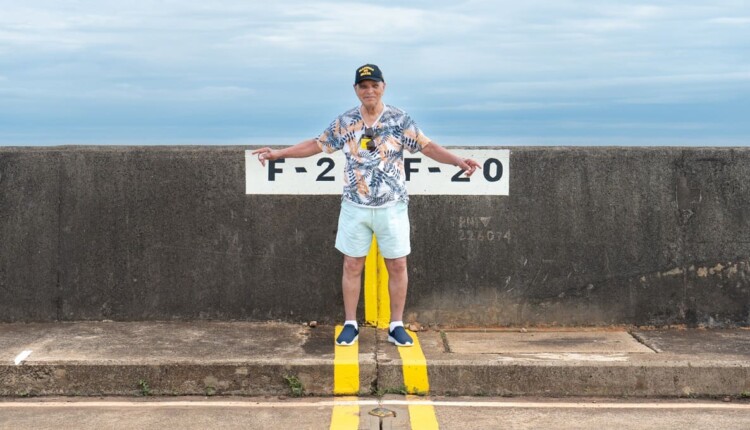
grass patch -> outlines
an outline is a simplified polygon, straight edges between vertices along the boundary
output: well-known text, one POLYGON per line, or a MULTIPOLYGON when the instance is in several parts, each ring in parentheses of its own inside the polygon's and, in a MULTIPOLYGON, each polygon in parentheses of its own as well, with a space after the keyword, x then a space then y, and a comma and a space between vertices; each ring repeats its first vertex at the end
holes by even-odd
POLYGON ((448 353, 452 353, 450 346, 448 342, 448 339, 446 334, 445 331, 441 330, 440 333, 441 338, 444 348, 444 352, 448 353))
POLYGON ((304 395, 304 388, 302 383, 296 375, 287 375, 283 377, 289 388, 291 396, 296 397, 300 397, 304 395))
POLYGON ((141 378, 138 382, 138 386, 141 394, 143 396, 150 396, 152 395, 152 391, 147 381, 141 378))
POLYGON ((392 387, 374 388, 371 390, 371 394, 377 397, 382 397, 388 394, 395 394, 404 395, 408 394, 407 386, 403 385, 397 387, 392 387))

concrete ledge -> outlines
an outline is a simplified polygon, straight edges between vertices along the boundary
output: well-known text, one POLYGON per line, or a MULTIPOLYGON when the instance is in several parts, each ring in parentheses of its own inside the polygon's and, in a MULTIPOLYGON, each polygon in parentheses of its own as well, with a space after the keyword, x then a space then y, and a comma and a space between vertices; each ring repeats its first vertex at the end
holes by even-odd
MULTIPOLYGON (((174 323, 156 322, 129 323, 86 322, 54 324, 0 324, 0 396, 195 395, 291 395, 290 384, 284 377, 295 377, 307 395, 324 396, 333 394, 334 357, 333 326, 310 328, 299 324, 277 323, 217 322, 174 323), (32 353, 16 366, 15 362, 23 350, 32 353)), ((431 395, 568 396, 737 396, 750 390, 750 330, 728 330, 638 331, 640 351, 624 343, 624 332, 587 330, 585 337, 550 331, 539 337, 532 331, 511 336, 515 343, 484 349, 492 353, 457 353, 450 350, 451 332, 424 331, 418 334, 427 363, 431 395), (594 341, 612 350, 574 352, 595 349, 594 341), (544 348, 535 338, 550 346, 544 348), (656 344, 662 352, 653 352, 656 344)), ((359 339, 360 394, 397 392, 403 385, 402 364, 398 350, 386 341, 386 332, 363 326, 359 339)), ((482 338, 493 341, 488 330, 482 338)))
MULTIPOLYGON (((635 362, 611 364, 571 363, 555 363, 483 362, 455 360, 434 363, 429 367, 430 393, 438 395, 457 396, 463 395, 482 396, 603 396, 665 397, 716 396, 737 396, 750 389, 750 365, 746 362, 696 362, 652 363, 648 364, 635 362)), ((396 387, 402 384, 401 363, 393 362, 386 365, 380 364, 378 382, 387 387, 396 387)))
MULTIPOLYGON (((213 322, 179 323, 100 323, 86 322, 58 324, 10 324, 0 326, 0 392, 1 396, 53 395, 192 395, 291 395, 290 384, 284 377, 295 377, 307 395, 333 395, 333 326, 327 326, 311 329, 300 325, 279 323, 213 322), (31 355, 21 365, 15 365, 12 355, 31 350, 31 355)), ((363 329, 360 335, 360 385, 362 394, 368 393, 376 378, 375 347, 375 329, 363 329)))
MULTIPOLYGON (((612 352, 580 353, 577 346, 571 345, 568 353, 556 345, 545 352, 522 352, 528 348, 516 339, 516 345, 521 352, 511 351, 502 354, 452 353, 446 339, 451 334, 432 332, 420 333, 420 341, 427 361, 431 395, 544 396, 664 396, 668 397, 736 395, 750 391, 750 349, 744 346, 750 339, 750 330, 687 330, 675 333, 668 331, 638 331, 640 339, 659 339, 663 352, 612 352), (710 342, 707 338, 725 340, 710 342)), ((378 348, 378 386, 386 389, 403 385, 402 363, 397 352, 390 348, 378 348)), ((554 331, 544 331, 547 337, 554 337, 554 331)), ((385 341, 385 333, 378 333, 381 343, 385 341)), ((558 336, 561 344, 567 340, 567 336, 558 336)))
POLYGON ((142 395, 290 395, 290 388, 283 377, 290 376, 297 377, 307 393, 315 395, 332 395, 333 365, 320 359, 319 363, 308 363, 304 364, 291 362, 287 364, 255 362, 239 362, 235 364, 202 364, 185 362, 181 363, 144 365, 113 363, 63 363, 43 365, 5 366, 0 371, 3 375, 0 381, 0 394, 5 396, 54 395, 80 396, 119 395, 133 396, 142 395))

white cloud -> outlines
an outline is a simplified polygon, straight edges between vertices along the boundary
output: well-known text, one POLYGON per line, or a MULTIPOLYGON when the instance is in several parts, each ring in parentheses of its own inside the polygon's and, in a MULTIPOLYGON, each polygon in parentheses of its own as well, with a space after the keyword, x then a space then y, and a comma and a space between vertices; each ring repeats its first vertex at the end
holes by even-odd
POLYGON ((541 102, 514 102, 486 101, 485 102, 464 104, 458 104, 453 106, 436 108, 431 110, 469 111, 495 112, 510 111, 542 110, 563 109, 573 107, 577 107, 590 105, 592 103, 576 102, 551 102, 547 101, 541 102))
POLYGON ((709 23, 725 25, 746 25, 750 24, 750 17, 722 17, 718 18, 709 19, 709 23))
POLYGON ((153 2, 140 0, 120 1, 32 0, 26 3, 6 1, 0 19, 0 93, 41 110, 55 111, 51 101, 74 100, 187 106, 192 102, 226 103, 228 111, 241 102, 257 110, 288 111, 290 115, 307 115, 310 105, 321 105, 319 111, 332 112, 353 99, 350 86, 354 67, 367 61, 382 65, 389 85, 388 97, 422 110, 449 110, 467 115, 477 112, 557 112, 572 107, 682 103, 728 99, 749 92, 750 59, 746 54, 750 17, 744 2, 735 0, 705 2, 668 0, 630 4, 611 0, 592 2, 587 0, 502 2, 487 0, 383 2, 264 2, 176 0, 153 2))
POLYGON ((688 131, 703 130, 711 127, 710 123, 689 122, 676 123, 662 122, 628 122, 580 121, 567 121, 565 122, 560 122, 554 125, 564 128, 592 130, 592 129, 607 130, 663 130, 688 131))
POLYGON ((488 111, 547 109, 563 108, 572 106, 618 104, 661 104, 693 102, 702 100, 713 101, 735 97, 737 88, 743 87, 750 93, 750 67, 747 71, 717 73, 634 76, 619 76, 546 80, 498 80, 454 87, 448 86, 428 89, 428 93, 440 100, 459 100, 463 102, 456 107, 455 102, 433 107, 437 109, 481 110, 488 111), (471 102, 465 103, 468 94, 471 102))
POLYGON ((493 88, 501 88, 509 86, 526 89, 533 88, 546 90, 560 88, 568 88, 574 90, 585 88, 596 88, 651 85, 680 84, 711 82, 735 82, 750 81, 750 71, 744 72, 735 72, 708 74, 684 74, 640 76, 619 76, 601 78, 560 80, 556 81, 518 82, 501 83, 493 85, 493 88))

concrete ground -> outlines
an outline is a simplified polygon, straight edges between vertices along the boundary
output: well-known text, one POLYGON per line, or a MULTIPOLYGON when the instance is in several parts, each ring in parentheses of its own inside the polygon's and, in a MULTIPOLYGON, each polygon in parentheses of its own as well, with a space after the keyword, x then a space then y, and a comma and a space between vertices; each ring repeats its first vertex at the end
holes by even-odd
MULTIPOLYGON (((559 429, 598 430, 603 428, 632 429, 659 429, 672 428, 740 430, 750 428, 750 402, 684 399, 680 400, 566 399, 534 398, 437 398, 406 400, 402 396, 388 395, 381 399, 363 398, 356 402, 358 421, 354 426, 339 428, 379 429, 379 419, 368 412, 380 407, 396 412, 396 416, 384 418, 383 429, 423 429, 420 422, 413 422, 413 407, 428 404, 433 408, 439 428, 468 430, 496 428, 515 429, 559 429)), ((275 397, 251 398, 227 398, 176 397, 172 398, 91 398, 0 399, 0 427, 19 430, 73 428, 82 430, 115 429, 200 429, 211 428, 234 429, 323 429, 334 428, 331 424, 338 399, 328 398, 279 399, 275 397)))
MULTIPOLYGON (((323 325, 313 328, 298 323, 202 322, 101 322, 0 324, 0 396, 236 396, 291 395, 294 390, 317 396, 333 395, 334 361, 333 326, 323 325)), ((558 396, 697 397, 750 395, 750 330, 646 330, 600 329, 516 330, 466 330, 422 331, 417 334, 425 357, 431 395, 457 396, 558 396)), ((359 363, 360 395, 395 393, 403 389, 403 363, 397 349, 386 341, 386 332, 363 327, 359 339, 359 363)))

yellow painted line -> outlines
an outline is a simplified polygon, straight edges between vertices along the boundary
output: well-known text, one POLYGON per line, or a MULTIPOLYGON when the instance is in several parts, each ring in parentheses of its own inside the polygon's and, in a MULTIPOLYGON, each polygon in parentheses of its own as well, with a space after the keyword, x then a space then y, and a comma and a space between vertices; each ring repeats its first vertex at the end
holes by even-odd
MULTIPOLYGON (((397 347, 402 360, 402 366, 404 378, 404 383, 408 393, 418 393, 427 394, 429 391, 429 382, 427 372, 426 359, 421 348, 417 334, 408 330, 406 331, 412 336, 414 343, 413 347, 397 347)), ((420 399, 412 395, 406 395, 406 402, 407 400, 411 427, 412 430, 438 430, 439 428, 434 406, 428 403, 411 403, 420 399)))
POLYGON ((378 275, 377 282, 378 293, 377 297, 378 315, 378 319, 377 328, 388 328, 390 321, 390 304, 388 283, 389 279, 386 265, 384 259, 378 249, 377 268, 378 275))
MULTIPOLYGON (((334 394, 339 395, 354 394, 358 394, 360 389, 359 372, 359 355, 358 350, 359 340, 350 346, 340 346, 335 344, 334 365, 334 394)), ((342 324, 335 327, 334 340, 338 337, 343 328, 342 324)))
POLYGON ((378 326, 378 248, 375 236, 373 234, 373 239, 371 247, 365 261, 364 278, 364 296, 365 318, 366 323, 373 326, 378 326))
POLYGON ((380 253, 375 235, 373 235, 372 245, 365 261, 364 278, 364 291, 365 321, 371 325, 380 328, 388 328, 390 321, 390 305, 388 283, 388 273, 384 258, 380 253))
MULTIPOLYGON (((367 323, 381 329, 388 328, 390 321, 390 299, 388 285, 388 274, 384 259, 380 253, 375 235, 365 263, 365 319, 367 323)), ((402 361, 404 384, 408 393, 428 394, 429 390, 429 383, 425 357, 423 353, 416 333, 408 331, 414 340, 414 346, 398 348, 402 361)), ((408 405, 411 428, 415 430, 435 430, 439 428, 433 405, 417 403, 408 405)), ((406 398, 414 400, 414 395, 406 398)), ((332 420, 331 430, 334 424, 332 420)))
MULTIPOLYGON (((432 404, 424 403, 416 403, 418 404, 409 403, 408 406, 411 428, 413 430, 438 430, 439 426, 437 420, 434 407, 432 404)), ((410 395, 406 395, 407 402, 415 401, 419 399, 418 397, 410 395)))
MULTIPOLYGON (((334 394, 359 394, 359 355, 358 350, 359 340, 350 346, 341 346, 334 344, 334 394)), ((359 418, 360 408, 357 402, 357 397, 343 397, 335 399, 331 419, 330 430, 357 430, 359 427, 359 418)), ((334 341, 343 329, 343 325, 336 325, 334 332, 334 341)))
POLYGON ((354 402, 358 399, 355 397, 344 397, 334 401, 331 423, 329 429, 332 430, 357 430, 359 427, 359 421, 360 409, 359 405, 354 402))
POLYGON ((426 360, 421 348, 418 337, 414 332, 407 330, 414 342, 414 345, 410 347, 397 347, 402 361, 402 367, 404 379, 404 384, 408 393, 413 394, 429 394, 429 383, 427 371, 426 360))

